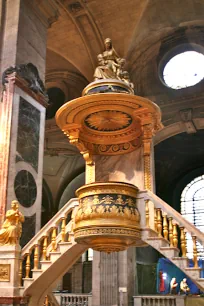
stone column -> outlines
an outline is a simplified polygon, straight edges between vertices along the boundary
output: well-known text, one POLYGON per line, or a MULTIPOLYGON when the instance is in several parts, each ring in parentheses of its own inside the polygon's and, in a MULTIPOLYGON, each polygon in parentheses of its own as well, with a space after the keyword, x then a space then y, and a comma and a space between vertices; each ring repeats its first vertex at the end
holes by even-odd
POLYGON ((0 225, 5 217, 5 212, 9 207, 11 201, 15 199, 19 200, 20 204, 20 209, 25 216, 26 220, 23 227, 23 232, 27 234, 21 237, 23 245, 40 229, 41 223, 41 204, 44 138, 45 110, 46 102, 42 92, 40 76, 43 81, 45 77, 45 65, 46 49, 47 29, 58 16, 57 6, 53 0, 40 1, 26 0, 2 0, 0 3, 0 20, 2 27, 1 35, 2 41, 1 48, 0 69, 2 74, 9 67, 17 67, 9 72, 17 71, 17 75, 11 73, 11 77, 7 81, 4 74, 3 100, 0 104, 0 201, 0 225), (34 70, 29 70, 28 66, 22 64, 33 63, 29 67, 35 64, 34 70), (30 232, 24 230, 29 224, 30 232))

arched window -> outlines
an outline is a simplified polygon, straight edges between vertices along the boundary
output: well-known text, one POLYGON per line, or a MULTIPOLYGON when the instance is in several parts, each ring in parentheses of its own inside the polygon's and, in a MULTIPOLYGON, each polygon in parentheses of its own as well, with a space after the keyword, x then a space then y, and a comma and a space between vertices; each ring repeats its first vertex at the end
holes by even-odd
MULTIPOLYGON (((181 213, 186 220, 187 220, 196 226, 200 231, 204 232, 204 175, 203 175, 196 178, 189 183, 184 189, 181 195, 181 213)), ((189 233, 188 232, 186 236, 187 240, 187 256, 190 258, 194 257, 193 256, 193 246, 192 239, 189 233)), ((197 247, 199 258, 204 257, 204 248, 198 243, 197 242, 197 247)))

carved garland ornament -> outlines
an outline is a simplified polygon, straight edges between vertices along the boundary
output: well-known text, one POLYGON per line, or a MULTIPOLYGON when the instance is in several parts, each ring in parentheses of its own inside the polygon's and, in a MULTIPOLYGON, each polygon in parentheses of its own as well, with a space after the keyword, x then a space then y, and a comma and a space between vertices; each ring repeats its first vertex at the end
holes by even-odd
POLYGON ((109 228, 104 227, 102 228, 96 228, 92 229, 80 230, 75 233, 75 238, 77 238, 83 236, 95 235, 106 234, 111 234, 116 235, 114 234, 121 235, 125 235, 132 236, 139 239, 140 237, 140 232, 136 232, 135 228, 134 230, 122 228, 109 228))

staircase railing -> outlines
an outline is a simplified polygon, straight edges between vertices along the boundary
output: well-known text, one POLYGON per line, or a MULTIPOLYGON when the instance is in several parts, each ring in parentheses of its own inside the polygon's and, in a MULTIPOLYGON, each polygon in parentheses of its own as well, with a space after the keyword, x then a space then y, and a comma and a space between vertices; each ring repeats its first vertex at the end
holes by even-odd
POLYGON ((138 209, 140 213, 141 217, 141 226, 145 234, 145 230, 152 230, 152 234, 154 237, 154 232, 157 232, 158 237, 163 238, 169 243, 169 247, 176 249, 180 248, 182 257, 187 258, 186 237, 187 232, 191 235, 193 243, 193 254, 194 268, 198 268, 198 260, 197 241, 204 246, 204 234, 192 224, 188 221, 182 217, 183 216, 161 199, 150 191, 148 190, 139 192, 138 197, 138 209))
POLYGON ((23 274, 22 267, 22 262, 25 261, 25 269, 24 278, 29 279, 33 277, 31 271, 38 270, 40 265, 40 261, 45 261, 49 260, 49 252, 57 252, 58 243, 69 242, 73 234, 72 230, 74 214, 78 205, 78 199, 71 199, 60 211, 56 213, 53 217, 33 238, 26 244, 22 250, 22 255, 21 268, 19 274, 19 281, 22 285, 22 278, 23 274))
POLYGON ((198 242, 199 240, 200 244, 204 245, 204 234, 191 223, 184 218, 183 218, 181 214, 179 213, 169 205, 156 195, 152 193, 152 192, 148 190, 146 193, 145 200, 149 200, 153 202, 156 209, 161 209, 163 213, 166 213, 168 217, 172 217, 175 223, 181 227, 182 227, 188 231, 192 236, 196 236, 198 242))

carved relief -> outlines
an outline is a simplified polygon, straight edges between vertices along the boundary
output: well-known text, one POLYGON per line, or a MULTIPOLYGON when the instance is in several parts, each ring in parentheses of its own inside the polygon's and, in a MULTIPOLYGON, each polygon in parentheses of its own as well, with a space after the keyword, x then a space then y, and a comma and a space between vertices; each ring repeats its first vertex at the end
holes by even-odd
POLYGON ((83 10, 83 8, 81 4, 79 3, 81 2, 75 2, 71 3, 68 7, 69 11, 74 14, 76 14, 82 10, 83 10))
POLYGON ((83 220, 93 219, 93 216, 99 218, 115 218, 116 216, 123 219, 125 218, 132 221, 139 222, 140 218, 138 210, 136 204, 136 199, 129 196, 119 194, 98 194, 100 195, 87 196, 79 200, 79 208, 75 218, 76 223, 83 220))
POLYGON ((36 93, 40 93, 46 97, 47 99, 47 96, 44 85, 41 79, 40 78, 38 70, 36 66, 31 63, 27 63, 29 64, 21 64, 14 67, 10 67, 3 72, 2 79, 2 83, 5 87, 5 85, 8 81, 7 82, 7 77, 13 73, 16 72, 16 73, 19 77, 23 79, 28 83, 28 87, 34 92, 36 93))
POLYGON ((9 282, 10 280, 10 264, 0 264, 0 282, 9 282))

